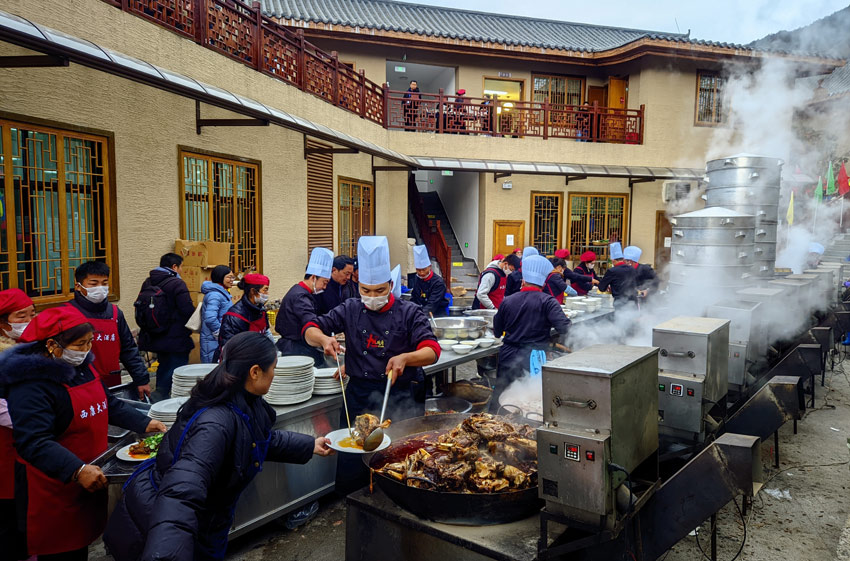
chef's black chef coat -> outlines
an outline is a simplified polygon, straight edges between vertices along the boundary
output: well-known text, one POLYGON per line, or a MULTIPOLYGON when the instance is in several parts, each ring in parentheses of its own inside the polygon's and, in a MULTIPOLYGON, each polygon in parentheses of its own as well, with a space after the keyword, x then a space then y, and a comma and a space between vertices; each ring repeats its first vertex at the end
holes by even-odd
POLYGON ((637 272, 635 268, 624 263, 620 263, 608 269, 600 282, 598 286, 599 291, 604 292, 610 285, 615 304, 620 305, 629 301, 636 302, 637 298, 637 272))
POLYGON ((427 315, 430 311, 436 317, 441 317, 447 314, 448 302, 446 298, 446 285, 442 278, 431 271, 430 275, 425 279, 421 279, 417 274, 412 285, 411 298, 411 302, 421 307, 423 312, 427 315))
POLYGON ((309 326, 316 325, 317 313, 317 307, 311 288, 303 281, 292 287, 284 297, 275 322, 275 329, 281 336, 277 343, 277 347, 284 356, 296 355, 311 356, 318 368, 324 366, 324 355, 323 351, 310 346, 304 341, 304 333, 309 326))

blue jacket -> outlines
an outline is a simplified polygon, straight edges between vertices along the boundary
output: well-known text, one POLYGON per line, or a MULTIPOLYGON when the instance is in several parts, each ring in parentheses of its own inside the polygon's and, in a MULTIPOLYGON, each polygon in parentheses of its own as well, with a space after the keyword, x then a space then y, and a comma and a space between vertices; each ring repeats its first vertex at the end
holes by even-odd
POLYGON ((214 354, 218 346, 218 335, 223 315, 233 306, 231 295, 222 285, 208 281, 204 281, 201 288, 204 298, 202 305, 202 324, 200 334, 200 357, 202 363, 212 363, 214 354))

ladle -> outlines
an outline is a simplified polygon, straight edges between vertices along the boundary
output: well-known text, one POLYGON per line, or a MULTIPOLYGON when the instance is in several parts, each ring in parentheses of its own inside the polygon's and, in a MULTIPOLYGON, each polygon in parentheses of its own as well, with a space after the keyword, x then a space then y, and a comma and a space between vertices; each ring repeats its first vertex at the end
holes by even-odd
POLYGON ((382 443, 384 439, 384 430, 379 426, 383 423, 388 399, 392 383, 392 372, 387 372, 387 381, 378 428, 371 432, 365 440, 363 447, 364 451, 370 452, 378 448, 382 443))

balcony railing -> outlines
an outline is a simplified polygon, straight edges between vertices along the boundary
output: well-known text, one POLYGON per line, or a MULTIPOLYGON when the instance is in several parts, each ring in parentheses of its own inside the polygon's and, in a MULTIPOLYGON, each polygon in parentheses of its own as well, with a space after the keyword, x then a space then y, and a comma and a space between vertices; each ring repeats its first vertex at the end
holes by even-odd
POLYGON ((459 97, 441 92, 412 94, 391 90, 367 79, 363 70, 357 71, 340 62, 336 52, 327 53, 305 40, 303 30, 293 31, 264 16, 257 1, 250 5, 238 0, 103 0, 123 10, 145 18, 217 52, 390 129, 443 133, 514 137, 560 138, 594 142, 642 144, 645 107, 638 109, 624 109, 585 105, 580 106, 492 99, 459 97))

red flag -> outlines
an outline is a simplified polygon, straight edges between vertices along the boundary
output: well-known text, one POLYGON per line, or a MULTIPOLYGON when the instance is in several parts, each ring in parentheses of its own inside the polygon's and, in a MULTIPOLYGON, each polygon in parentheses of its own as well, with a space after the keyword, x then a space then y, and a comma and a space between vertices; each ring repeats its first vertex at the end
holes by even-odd
POLYGON ((845 195, 846 193, 850 192, 850 180, 847 173, 844 162, 842 162, 839 171, 837 178, 838 186, 838 191, 841 196, 845 195))

